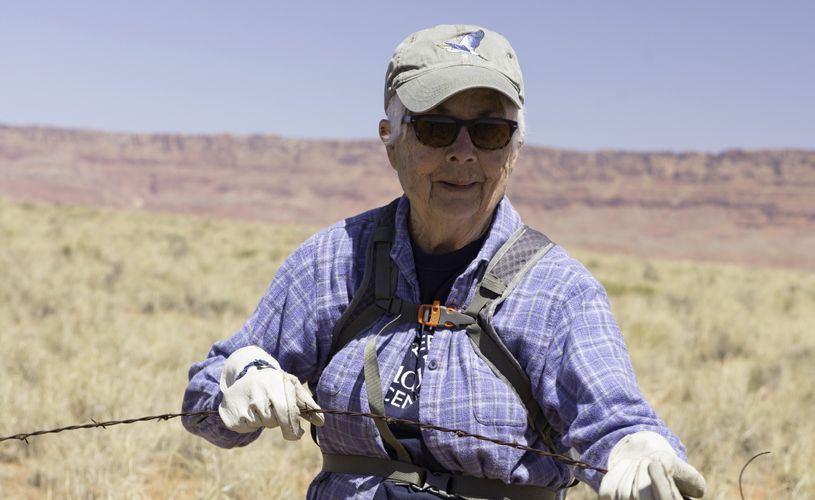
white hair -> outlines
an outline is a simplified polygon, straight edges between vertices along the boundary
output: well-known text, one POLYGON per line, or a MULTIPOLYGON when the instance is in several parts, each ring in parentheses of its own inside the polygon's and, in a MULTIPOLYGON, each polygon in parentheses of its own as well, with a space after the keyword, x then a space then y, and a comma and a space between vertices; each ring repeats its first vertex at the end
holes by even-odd
MULTIPOLYGON (((384 143, 388 146, 393 146, 399 141, 403 140, 408 129, 403 122, 405 116, 410 112, 405 106, 397 94, 394 94, 389 102, 387 110, 387 117, 391 127, 391 131, 384 143)), ((501 93, 498 94, 504 109, 508 111, 506 118, 518 122, 518 128, 512 138, 510 143, 511 153, 515 154, 523 143, 525 138, 526 133, 524 111, 523 107, 519 108, 508 97, 501 93)))

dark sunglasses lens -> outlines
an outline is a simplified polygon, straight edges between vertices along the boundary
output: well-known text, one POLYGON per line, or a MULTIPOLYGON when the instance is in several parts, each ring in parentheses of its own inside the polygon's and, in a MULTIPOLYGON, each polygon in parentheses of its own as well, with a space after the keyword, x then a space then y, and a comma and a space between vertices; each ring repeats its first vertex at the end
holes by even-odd
POLYGON ((418 117, 415 122, 415 129, 418 140, 429 147, 441 147, 449 145, 455 140, 457 125, 455 121, 449 118, 443 117, 418 117))
POLYGON ((504 147, 510 140, 512 133, 512 128, 509 123, 498 120, 484 119, 474 121, 471 125, 471 136, 473 144, 478 147, 486 149, 499 149, 504 147))

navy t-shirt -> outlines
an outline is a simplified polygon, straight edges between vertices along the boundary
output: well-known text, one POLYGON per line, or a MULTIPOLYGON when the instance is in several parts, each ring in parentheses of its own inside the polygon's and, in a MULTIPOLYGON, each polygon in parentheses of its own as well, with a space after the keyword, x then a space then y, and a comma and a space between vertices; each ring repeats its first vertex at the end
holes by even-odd
MULTIPOLYGON (((432 365, 426 367, 426 358, 432 342, 435 328, 421 325, 415 338, 387 392, 384 396, 385 412, 388 416, 419 422, 419 406, 418 402, 424 369, 435 369, 432 365)), ((487 234, 458 250, 443 254, 428 254, 413 246, 413 252, 415 265, 423 304, 431 304, 437 300, 444 305, 455 280, 477 256, 486 238, 487 234)), ((410 454, 413 463, 436 472, 447 471, 432 455, 427 448, 420 429, 414 426, 391 424, 390 428, 394 435, 410 454)), ((409 495, 411 500, 438 499, 438 497, 429 493, 416 492, 405 486, 400 486, 384 481, 375 496, 375 500, 393 500, 405 498, 409 495)), ((393 460, 397 459, 397 453, 385 442, 386 451, 393 460)))

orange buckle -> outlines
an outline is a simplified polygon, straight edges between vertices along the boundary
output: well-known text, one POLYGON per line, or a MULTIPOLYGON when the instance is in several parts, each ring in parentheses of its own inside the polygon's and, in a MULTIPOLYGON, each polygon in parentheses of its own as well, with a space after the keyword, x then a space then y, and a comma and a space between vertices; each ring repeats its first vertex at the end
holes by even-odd
MULTIPOLYGON (((434 301, 432 305, 426 304, 419 305, 418 318, 418 322, 424 325, 434 327, 438 327, 440 323, 439 322, 442 316, 443 312, 450 314, 456 313, 456 309, 452 308, 447 308, 443 311, 439 301, 434 301)), ((442 324, 447 327, 452 327, 457 326, 453 323, 448 321, 442 324)), ((447 314, 444 314, 446 319, 447 314)))

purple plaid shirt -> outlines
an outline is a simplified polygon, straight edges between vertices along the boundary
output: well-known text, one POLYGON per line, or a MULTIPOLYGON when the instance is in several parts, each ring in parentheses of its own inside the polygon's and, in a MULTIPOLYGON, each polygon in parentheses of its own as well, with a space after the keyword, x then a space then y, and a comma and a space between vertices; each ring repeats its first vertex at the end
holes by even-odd
MULTIPOLYGON (((611 448, 626 434, 650 429, 666 438, 683 459, 687 459, 681 441, 668 429, 640 392, 621 333, 611 312, 605 289, 580 263, 570 258, 562 248, 556 246, 529 272, 494 316, 496 330, 530 377, 535 396, 550 423, 562 434, 562 451, 572 447, 582 453, 582 461, 604 468, 611 448)), ((282 265, 253 315, 234 336, 213 345, 206 360, 192 365, 182 411, 216 410, 222 398, 218 383, 225 359, 234 351, 248 345, 260 346, 278 361, 283 369, 316 388, 317 401, 323 408, 369 412, 363 372, 363 351, 369 332, 352 341, 325 366, 334 327, 361 282, 365 266, 365 250, 377 210, 373 210, 325 228, 302 244, 282 265)), ((513 391, 476 355, 464 331, 439 327, 432 342, 419 401, 420 421, 541 448, 540 439, 528 426, 525 408, 513 391)), ((568 470, 553 459, 453 434, 429 431, 423 434, 429 449, 441 464, 454 473, 498 479, 508 483, 537 485, 554 489, 568 482, 568 470)), ((326 424, 317 431, 323 452, 388 458, 372 419, 326 415, 326 424)), ((506 196, 500 203, 486 241, 476 258, 454 283, 447 306, 465 309, 473 295, 478 271, 522 223, 506 196)), ((390 254, 400 269, 396 297, 418 303, 420 296, 407 226, 410 202, 403 195, 396 214, 396 238, 390 254)), ((324 474, 309 488, 308 499, 371 499, 382 479, 365 475, 324 474)), ((417 325, 407 324, 394 329, 378 341, 382 391, 385 395, 416 334, 417 325)), ((184 418, 185 428, 221 447, 243 446, 255 440, 261 431, 244 435, 227 430, 217 415, 206 419, 184 418)), ((577 477, 597 490, 602 476, 598 472, 575 470, 577 477)), ((385 317, 371 329, 375 333, 389 320, 385 317)))

